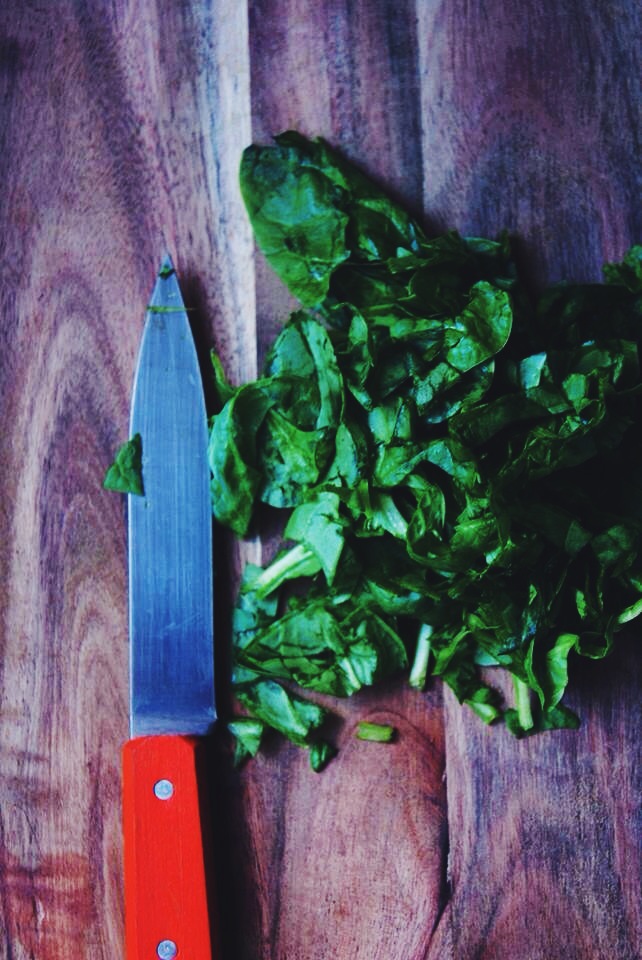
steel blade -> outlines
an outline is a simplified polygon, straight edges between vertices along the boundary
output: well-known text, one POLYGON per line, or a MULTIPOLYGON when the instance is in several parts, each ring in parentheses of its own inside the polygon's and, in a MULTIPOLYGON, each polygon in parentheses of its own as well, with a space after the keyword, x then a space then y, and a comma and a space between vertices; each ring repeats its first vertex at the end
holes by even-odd
POLYGON ((208 429, 200 372, 195 348, 177 279, 170 259, 166 258, 160 269, 148 311, 138 361, 133 393, 130 431, 141 435, 144 497, 129 495, 130 728, 132 736, 166 733, 206 734, 215 720, 213 649, 212 527, 207 456, 208 429))

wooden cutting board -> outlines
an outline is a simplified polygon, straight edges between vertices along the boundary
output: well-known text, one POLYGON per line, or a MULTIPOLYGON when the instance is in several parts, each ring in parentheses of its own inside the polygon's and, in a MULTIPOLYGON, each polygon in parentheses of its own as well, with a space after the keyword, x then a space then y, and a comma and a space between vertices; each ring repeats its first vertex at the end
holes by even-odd
MULTIPOLYGON (((0 14, 0 478, 0 959, 111 960, 122 955, 123 922, 119 751, 127 733, 126 543, 123 498, 101 491, 102 474, 127 431, 129 398, 144 309, 161 253, 167 247, 176 261, 204 361, 214 343, 235 383, 253 376, 291 301, 255 251, 236 183, 242 147, 290 127, 328 138, 400 197, 430 227, 491 236, 505 227, 519 237, 519 253, 535 285, 557 279, 599 280, 601 264, 642 239, 640 207, 640 7, 637 2, 400 0, 4 0, 0 14)), ((322 775, 312 773, 303 752, 273 740, 261 756, 236 773, 222 738, 213 765, 224 960, 633 960, 640 955, 639 656, 634 635, 605 663, 575 665, 568 702, 583 716, 583 728, 516 742, 504 729, 487 729, 437 684, 422 696, 397 683, 337 706, 338 757, 322 775), (355 742, 353 728, 363 718, 395 723, 399 736, 391 746, 355 742)), ((220 537, 217 544, 219 631, 227 645, 235 579, 242 561, 260 556, 261 546, 220 537)), ((223 708, 230 709, 223 650, 219 672, 223 708)))

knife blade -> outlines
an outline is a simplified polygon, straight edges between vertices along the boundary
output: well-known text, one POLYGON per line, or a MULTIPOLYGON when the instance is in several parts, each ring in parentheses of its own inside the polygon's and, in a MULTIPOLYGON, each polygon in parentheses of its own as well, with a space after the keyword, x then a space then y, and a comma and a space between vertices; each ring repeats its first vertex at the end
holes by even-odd
POLYGON ((141 434, 144 496, 128 496, 130 676, 130 738, 123 748, 123 805, 126 950, 128 960, 172 960, 173 956, 201 960, 212 957, 211 876, 207 851, 207 803, 203 773, 203 745, 216 720, 213 643, 212 523, 207 456, 208 429, 201 377, 196 351, 172 259, 162 261, 147 311, 134 382, 129 435, 141 434))

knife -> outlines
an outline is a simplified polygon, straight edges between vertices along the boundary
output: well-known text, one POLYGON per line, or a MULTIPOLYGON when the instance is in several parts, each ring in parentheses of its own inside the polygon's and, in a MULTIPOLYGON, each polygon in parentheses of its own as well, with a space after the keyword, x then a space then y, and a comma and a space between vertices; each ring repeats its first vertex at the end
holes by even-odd
POLYGON ((130 738, 123 747, 123 808, 126 960, 204 960, 212 957, 211 873, 208 869, 207 838, 208 811, 203 778, 203 745, 216 720, 213 651, 212 526, 207 455, 208 430, 201 377, 195 348, 173 263, 167 256, 161 264, 147 313, 134 381, 130 431, 141 436, 144 496, 128 497, 130 680, 130 738))

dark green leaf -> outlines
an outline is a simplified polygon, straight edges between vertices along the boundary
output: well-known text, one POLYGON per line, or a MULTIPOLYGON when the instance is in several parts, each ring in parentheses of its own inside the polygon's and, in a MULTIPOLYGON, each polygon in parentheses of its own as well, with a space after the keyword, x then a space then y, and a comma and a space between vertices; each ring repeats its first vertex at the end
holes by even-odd
POLYGON ((234 765, 238 767, 245 759, 256 755, 260 747, 265 725, 259 720, 252 718, 238 718, 227 723, 228 729, 235 739, 234 765))
POLYGON ((244 152, 240 170, 241 190, 257 241, 274 270, 304 305, 313 306, 321 302, 327 294, 332 271, 350 255, 346 243, 347 213, 336 204, 342 190, 320 170, 308 165, 302 166, 297 148, 285 146, 268 148, 248 147, 244 152))
POLYGON ((257 434, 274 400, 261 383, 247 385, 239 389, 227 402, 220 413, 213 418, 208 449, 209 464, 212 473, 211 488, 213 512, 218 521, 228 526, 240 536, 244 536, 250 523, 255 501, 263 481, 257 462, 257 434))
POLYGON ((333 439, 326 429, 307 430, 301 429, 279 410, 270 409, 265 417, 260 436, 260 460, 262 475, 258 490, 261 500, 277 508, 294 507, 306 493, 317 485, 324 470, 331 461, 333 454, 333 439))
POLYGON ((144 496, 144 489, 142 473, 142 440, 140 434, 135 434, 132 438, 124 443, 117 451, 114 462, 107 470, 103 483, 105 489, 123 493, 144 496))
POLYGON ((344 543, 344 523, 340 516, 340 498, 336 493, 329 491, 319 491, 314 498, 299 505, 292 513, 284 532, 285 537, 296 541, 306 546, 316 556, 329 584, 333 581, 344 543))
POLYGON ((324 741, 319 741, 311 744, 309 748, 310 762, 311 768, 316 772, 321 772, 336 755, 337 751, 332 745, 324 741))
POLYGON ((290 693, 280 684, 272 680, 260 679, 252 683, 237 687, 237 698, 251 713, 256 718, 281 733, 296 744, 307 745, 309 738, 323 723, 326 713, 321 707, 290 693))
POLYGON ((447 335, 450 345, 446 353, 446 360, 459 371, 464 373, 491 357, 504 347, 510 334, 512 323, 512 312, 508 295, 505 291, 495 288, 484 280, 472 286, 470 300, 463 312, 447 323, 447 335))
POLYGON ((603 266, 605 282, 614 285, 618 284, 626 287, 633 292, 638 294, 642 292, 642 245, 637 245, 630 248, 621 263, 610 263, 603 266))

